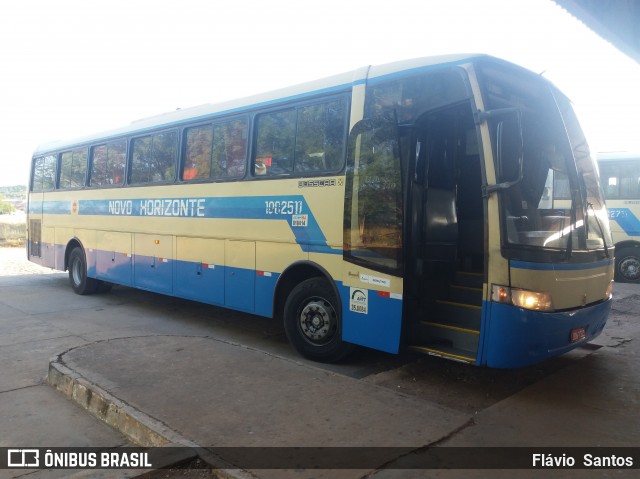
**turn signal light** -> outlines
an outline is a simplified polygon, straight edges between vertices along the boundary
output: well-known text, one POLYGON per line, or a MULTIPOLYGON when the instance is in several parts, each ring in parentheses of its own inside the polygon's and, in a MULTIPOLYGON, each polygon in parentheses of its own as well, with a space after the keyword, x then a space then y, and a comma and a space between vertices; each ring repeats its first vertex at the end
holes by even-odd
POLYGON ((613 286, 614 282, 612 281, 611 281, 608 286, 605 292, 605 299, 607 299, 611 297, 612 295, 613 286))

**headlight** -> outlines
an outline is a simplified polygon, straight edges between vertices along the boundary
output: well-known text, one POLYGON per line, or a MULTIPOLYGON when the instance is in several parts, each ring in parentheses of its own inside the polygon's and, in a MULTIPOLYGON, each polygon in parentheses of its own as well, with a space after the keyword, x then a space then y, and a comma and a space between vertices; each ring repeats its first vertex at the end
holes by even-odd
POLYGON ((491 301, 509 304, 525 309, 540 311, 552 311, 553 308, 550 294, 545 292, 536 292, 497 285, 492 285, 491 301))

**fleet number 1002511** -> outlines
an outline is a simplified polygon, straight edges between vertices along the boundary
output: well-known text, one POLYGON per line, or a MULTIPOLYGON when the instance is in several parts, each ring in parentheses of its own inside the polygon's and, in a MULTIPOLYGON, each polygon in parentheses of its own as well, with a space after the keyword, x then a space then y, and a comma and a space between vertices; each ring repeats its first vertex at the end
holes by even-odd
POLYGON ((268 215, 286 215, 303 214, 303 202, 296 200, 269 200, 265 202, 265 213, 268 215))

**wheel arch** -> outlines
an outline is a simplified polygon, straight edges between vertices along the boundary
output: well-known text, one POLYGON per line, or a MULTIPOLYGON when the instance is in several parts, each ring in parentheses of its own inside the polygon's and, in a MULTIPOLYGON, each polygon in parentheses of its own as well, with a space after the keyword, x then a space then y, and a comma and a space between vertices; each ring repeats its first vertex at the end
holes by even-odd
POLYGON ((623 249, 628 248, 640 248, 640 241, 632 240, 626 240, 616 243, 615 246, 616 252, 623 249))
POLYGON ((341 317, 342 309, 342 300, 335 281, 326 269, 315 262, 305 260, 293 263, 282 272, 277 281, 274 294, 273 307, 273 317, 281 319, 283 313, 286 300, 288 296, 295 286, 304 281, 311 278, 318 277, 326 279, 332 288, 338 303, 339 312, 341 317))
POLYGON ((63 271, 67 271, 69 264, 69 258, 71 253, 77 246, 81 249, 85 257, 86 262, 86 254, 85 249, 81 241, 77 237, 73 237, 68 242, 65 250, 64 263, 64 267, 63 271))

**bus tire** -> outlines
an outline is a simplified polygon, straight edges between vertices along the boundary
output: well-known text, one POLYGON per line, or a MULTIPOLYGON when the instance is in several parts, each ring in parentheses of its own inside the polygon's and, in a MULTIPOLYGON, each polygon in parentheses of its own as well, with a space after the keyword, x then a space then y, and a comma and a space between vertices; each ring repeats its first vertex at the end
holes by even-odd
POLYGON ((70 253, 68 266, 69 280, 72 288, 75 293, 81 295, 87 295, 95 292, 100 284, 100 281, 87 277, 87 270, 86 259, 83 251, 80 247, 76 247, 70 253))
POLYGON ((284 308, 284 328, 289 341, 295 350, 303 356, 311 360, 330 363, 339 361, 353 350, 353 345, 342 341, 341 326, 341 313, 338 300, 328 281, 323 278, 314 277, 304 281, 293 288, 286 300, 284 308))
POLYGON ((640 282, 640 247, 627 246, 616 252, 615 259, 615 281, 622 282, 635 283, 640 282))

